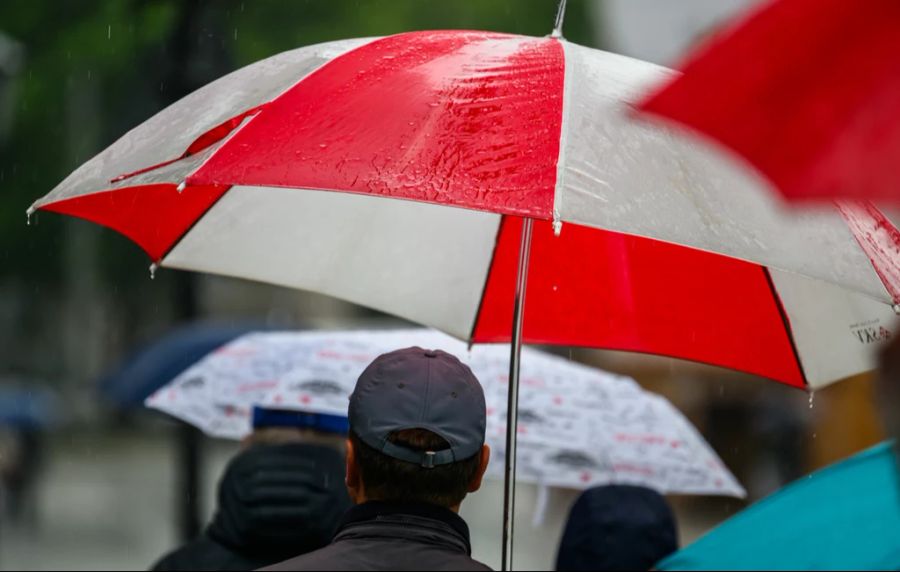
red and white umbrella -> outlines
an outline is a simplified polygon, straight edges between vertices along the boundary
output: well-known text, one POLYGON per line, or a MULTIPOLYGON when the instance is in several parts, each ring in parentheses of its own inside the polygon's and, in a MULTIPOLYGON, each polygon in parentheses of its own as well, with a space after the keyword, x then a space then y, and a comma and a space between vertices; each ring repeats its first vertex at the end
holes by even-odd
MULTIPOLYGON (((558 37, 536 38, 474 31, 435 31, 329 43, 297 49, 243 68, 193 93, 142 124, 71 175, 32 208, 81 217, 115 229, 138 243, 159 266, 218 273, 327 293, 413 320, 473 342, 519 341, 609 348, 675 356, 753 373, 799 387, 816 387, 871 368, 869 344, 883 337, 900 293, 896 230, 877 210, 855 212, 851 227, 831 208, 797 217, 783 212, 758 181, 663 129, 630 121, 630 102, 670 72, 658 66, 568 43, 558 37)), ((510 426, 515 427, 518 360, 511 360, 510 426)), ((509 554, 509 513, 506 509, 505 554, 509 554)))
POLYGON ((439 31, 335 42, 300 48, 245 67, 195 92, 138 126, 66 179, 33 207, 82 217, 117 230, 138 243, 159 266, 212 272, 323 292, 413 320, 475 342, 509 340, 522 216, 535 219, 524 341, 610 348, 675 356, 753 373, 800 387, 817 387, 870 368, 869 343, 884 337, 900 295, 896 229, 876 211, 854 211, 851 227, 832 208, 798 216, 782 212, 757 181, 664 130, 628 120, 629 102, 669 73, 659 66, 553 39, 480 32, 439 31))

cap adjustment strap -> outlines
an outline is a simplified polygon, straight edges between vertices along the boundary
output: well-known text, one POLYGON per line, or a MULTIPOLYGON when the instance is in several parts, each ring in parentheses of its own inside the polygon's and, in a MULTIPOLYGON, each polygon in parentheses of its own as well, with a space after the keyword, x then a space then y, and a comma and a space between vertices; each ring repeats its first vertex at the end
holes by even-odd
POLYGON ((396 444, 386 440, 382 445, 381 452, 389 456, 404 461, 417 464, 424 468, 430 469, 436 466, 454 463, 456 459, 452 449, 447 449, 439 451, 427 451, 413 450, 396 444))

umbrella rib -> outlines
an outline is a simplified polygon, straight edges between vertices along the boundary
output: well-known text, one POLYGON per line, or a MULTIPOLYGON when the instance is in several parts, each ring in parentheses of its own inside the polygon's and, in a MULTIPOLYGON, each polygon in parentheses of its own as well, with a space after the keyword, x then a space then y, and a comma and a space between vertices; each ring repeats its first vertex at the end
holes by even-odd
POLYGON ((229 185, 224 192, 223 192, 213 201, 209 205, 185 230, 177 239, 173 241, 166 251, 160 255, 159 259, 151 266, 151 273, 153 270, 153 266, 162 266, 162 262, 182 241, 194 228, 222 199, 222 198, 232 190, 233 186, 229 185))
POLYGON ((769 269, 763 265, 761 268, 772 295, 774 301, 781 319, 790 344, 790 346, 805 386, 809 391, 810 385, 806 372, 797 347, 789 317, 786 312, 783 303, 771 276, 769 269))

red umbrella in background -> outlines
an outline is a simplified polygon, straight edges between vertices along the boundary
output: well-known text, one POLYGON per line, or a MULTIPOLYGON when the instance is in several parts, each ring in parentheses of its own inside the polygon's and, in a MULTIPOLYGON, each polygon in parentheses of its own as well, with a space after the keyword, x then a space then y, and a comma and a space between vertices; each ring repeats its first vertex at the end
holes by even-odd
POLYGON ((893 0, 777 0, 768 2, 735 25, 716 35, 686 61, 682 75, 671 80, 641 103, 639 109, 683 124, 720 142, 751 163, 789 199, 818 199, 835 197, 897 202, 900 198, 900 84, 900 2, 893 0))

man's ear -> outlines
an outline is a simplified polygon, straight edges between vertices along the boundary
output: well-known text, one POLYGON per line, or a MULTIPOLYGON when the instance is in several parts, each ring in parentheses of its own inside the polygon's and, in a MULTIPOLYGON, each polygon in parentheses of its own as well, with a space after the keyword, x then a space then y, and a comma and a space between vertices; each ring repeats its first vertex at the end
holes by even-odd
POLYGON ((349 495, 354 504, 361 504, 364 500, 364 492, 357 463, 355 456, 355 450, 352 441, 348 438, 346 441, 346 467, 345 484, 349 495))
POLYGON ((486 443, 482 448, 480 454, 480 460, 478 470, 475 477, 470 484, 468 490, 469 493, 473 493, 480 489, 482 482, 490 460, 491 451, 489 446, 486 443))

